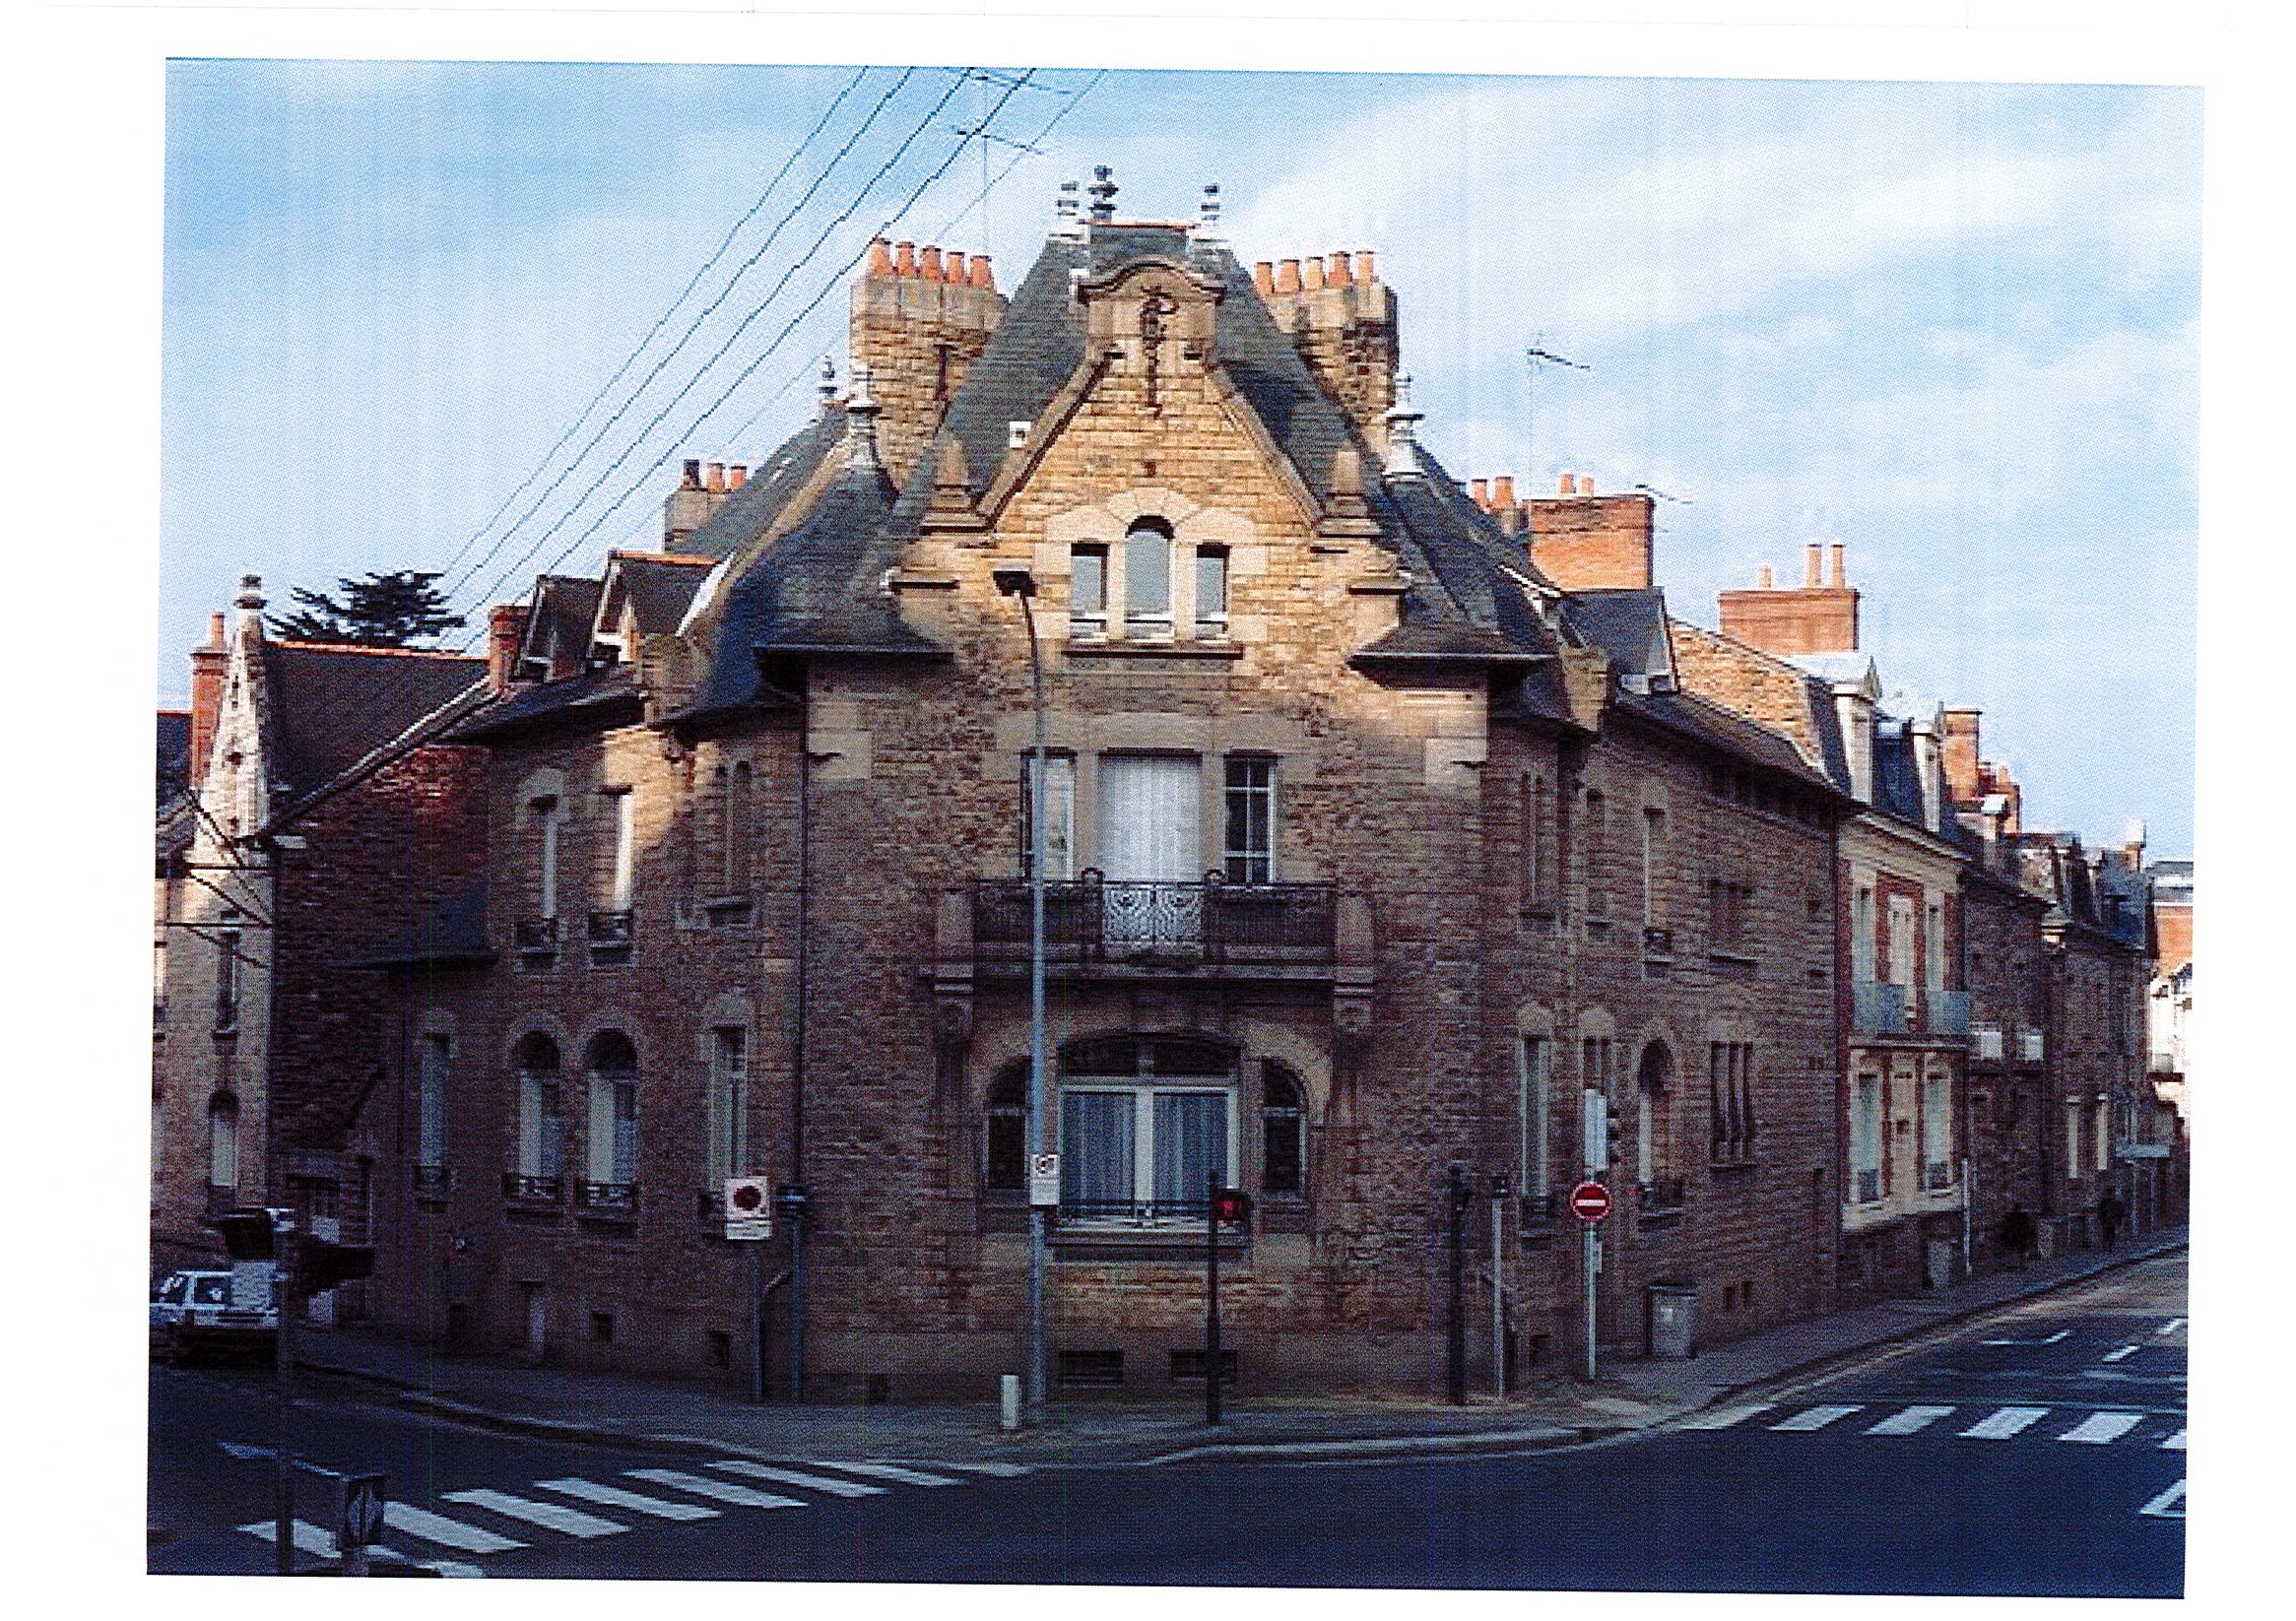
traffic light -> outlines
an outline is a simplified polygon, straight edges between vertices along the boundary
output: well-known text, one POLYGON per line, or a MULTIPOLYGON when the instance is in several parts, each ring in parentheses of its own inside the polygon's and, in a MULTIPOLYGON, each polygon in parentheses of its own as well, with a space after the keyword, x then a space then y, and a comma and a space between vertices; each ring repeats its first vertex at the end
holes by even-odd
POLYGON ((349 1245, 317 1239, 306 1239, 300 1248, 295 1272, 295 1289, 299 1295, 306 1296, 330 1289, 341 1283, 368 1277, 372 1273, 376 1250, 370 1245, 349 1245))
POLYGON ((1213 1197, 1213 1219, 1215 1226, 1248 1226, 1252 1207, 1252 1200, 1242 1189, 1223 1188, 1215 1191, 1213 1197))

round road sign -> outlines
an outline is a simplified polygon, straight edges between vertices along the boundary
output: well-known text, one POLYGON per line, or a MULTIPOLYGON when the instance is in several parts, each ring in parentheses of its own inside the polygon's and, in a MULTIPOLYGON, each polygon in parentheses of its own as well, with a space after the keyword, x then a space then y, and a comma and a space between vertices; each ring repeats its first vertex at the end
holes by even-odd
POLYGON ((1601 1222, 1612 1211, 1613 1204, 1610 1193, 1603 1184, 1591 1180, 1582 1182, 1573 1188, 1568 1199, 1569 1209, 1583 1221, 1590 1224, 1601 1222))

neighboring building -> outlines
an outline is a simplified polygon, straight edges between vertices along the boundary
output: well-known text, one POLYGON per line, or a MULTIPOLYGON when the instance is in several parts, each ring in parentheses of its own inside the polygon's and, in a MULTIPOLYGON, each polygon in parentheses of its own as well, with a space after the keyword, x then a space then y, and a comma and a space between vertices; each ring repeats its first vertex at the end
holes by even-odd
MULTIPOLYGON (((1468 1277, 1496 1267, 1509 1344, 1531 1359, 1578 1342, 1579 1249, 1559 1198, 1579 1174, 1584 1088, 1603 1092, 1618 1124, 1600 1337, 1639 1352, 1649 1285, 1691 1286, 1708 1344, 1827 1305, 1838 1212, 1835 825, 1854 807, 1785 737, 1680 687, 1644 497, 1573 492, 1511 527, 1493 519, 1416 444, 1390 293, 1366 253, 1245 269, 1213 227, 1117 221, 1105 182, 1087 219, 1064 219, 1008 304, 982 260, 880 244, 852 296, 853 384, 748 480, 686 476, 666 509, 664 554, 617 553, 597 581, 550 577, 492 627, 510 692, 450 735, 486 754, 487 888, 365 957, 407 1011, 361 1129, 389 1158, 372 1310, 412 1331, 560 1361, 743 1377, 763 1285, 778 1370, 798 1329, 810 1394, 983 1396, 1023 1348, 1031 642, 991 571, 1026 567, 1047 707, 1051 1068, 1043 1126, 1063 1174, 1049 1286, 1056 1382, 1154 1392, 1202 1380, 1200 1269, 1208 1181, 1240 1183, 1259 1211, 1222 1265, 1227 1341, 1248 1389, 1419 1386, 1440 1373, 1450 1167, 1475 1173, 1468 1277), (738 1171, 804 1188, 802 1251, 786 1214, 764 1265, 721 1237, 716 1189, 738 1171), (1512 1182, 1496 1256, 1485 1200, 1493 1173, 1512 1182)), ((1488 1379, 1487 1284, 1469 1283, 1476 1379, 1488 1379)))
POLYGON ((2180 1122, 2187 1120, 2189 1071, 2188 1049, 2192 1017, 2194 868, 2192 861, 2163 861, 2154 862, 2147 870, 2151 881, 2152 913, 2157 952, 2149 995, 2148 1019, 2149 1071, 2156 1094, 2173 1108, 2180 1122))
POLYGON ((355 1237, 363 1225, 368 1173, 380 1149, 354 1136, 353 1122, 378 1072, 382 1028, 395 1009, 342 965, 369 939, 410 922, 482 869, 484 828, 466 815, 476 750, 412 746, 423 734, 485 698, 484 661, 447 655, 272 641, 263 632, 260 581, 245 579, 232 629, 217 615, 208 644, 193 653, 193 699, 185 743, 187 791, 161 806, 153 1118, 152 1228, 155 1264, 182 1264, 221 1253, 207 1219, 216 1209, 269 1201, 296 1206, 323 1236, 355 1237))

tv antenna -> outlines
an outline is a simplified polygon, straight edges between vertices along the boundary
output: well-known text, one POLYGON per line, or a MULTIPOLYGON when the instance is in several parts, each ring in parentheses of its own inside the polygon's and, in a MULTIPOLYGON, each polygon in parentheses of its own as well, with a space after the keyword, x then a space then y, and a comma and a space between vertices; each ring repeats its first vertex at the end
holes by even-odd
POLYGON ((1535 435, 1537 383, 1542 365, 1555 365, 1590 373, 1592 367, 1550 351, 1544 347, 1543 333, 1537 333, 1525 353, 1529 375, 1529 387, 1527 393, 1527 471, 1533 480, 1541 477, 1536 464, 1535 435))

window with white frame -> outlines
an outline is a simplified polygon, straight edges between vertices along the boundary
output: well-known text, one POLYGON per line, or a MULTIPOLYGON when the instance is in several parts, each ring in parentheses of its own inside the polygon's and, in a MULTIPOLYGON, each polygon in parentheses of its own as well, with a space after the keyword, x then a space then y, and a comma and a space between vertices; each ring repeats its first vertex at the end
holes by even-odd
POLYGON ((513 1057, 517 1090, 517 1175, 530 1183, 527 1191, 554 1196, 564 1174, 565 1123, 559 1049, 548 1036, 533 1032, 520 1041, 513 1057))
POLYGON ((748 1139, 748 1030, 741 1025, 716 1026, 711 1033, 709 1138, 710 1177, 717 1181, 750 1174, 748 1139))
POLYGON ((1268 884, 1274 882, 1275 786, 1275 759, 1259 755, 1229 755, 1225 761, 1224 806, 1224 875, 1228 882, 1238 884, 1268 884))
POLYGON ((1229 552, 1225 546, 1198 546, 1195 556, 1195 634, 1199 639, 1221 640, 1228 635, 1228 596, 1229 552))
POLYGON ((1925 966, 1924 983, 1931 992, 1937 992, 1944 988, 1945 941, 1944 913, 1940 903, 1931 902, 1925 910, 1925 966))
POLYGON ((1148 1225, 1204 1220, 1212 1182, 1233 1183, 1236 1098, 1233 1056, 1225 1047, 1180 1038, 1121 1038, 1078 1044, 1062 1054, 1060 1139, 1063 1220, 1076 1223, 1148 1225))
POLYGON ((1552 1042, 1542 1035, 1522 1036, 1518 1049, 1518 1111, 1519 1144, 1518 1181, 1526 1217, 1537 1219, 1550 1214, 1549 1203, 1552 1191, 1549 1144, 1552 1077, 1552 1042))
POLYGON ((637 1183, 637 1056, 628 1038, 618 1030, 603 1031, 590 1043, 586 1064, 588 1088, 586 1181, 595 1188, 629 1189, 637 1183))
MULTIPOLYGON (((1072 755, 1048 751, 1045 756, 1044 798, 1046 813, 1046 877, 1049 882, 1074 877, 1074 813, 1075 762, 1072 755)), ((1020 833, 1019 872, 1024 878, 1031 875, 1034 856, 1033 830, 1035 754, 1032 750, 1022 757, 1020 780, 1020 833)))
POLYGON ((1145 518, 1134 521, 1124 542, 1125 627, 1128 638, 1170 640, 1174 633, 1172 603, 1172 534, 1160 519, 1145 518))
POLYGON ((1876 926, 1874 892, 1870 886, 1861 884, 1855 889, 1853 898, 1851 942, 1853 975, 1855 982, 1862 984, 1873 983, 1875 978, 1876 926))
POLYGON ((1070 631, 1072 638, 1082 640, 1105 639, 1108 623, 1108 548, 1104 545, 1076 545, 1071 551, 1071 583, 1070 631))
POLYGON ((1911 988, 1915 982, 1915 934, 1913 901, 1905 895, 1891 895, 1888 902, 1889 982, 1903 988, 1911 988))
POLYGON ((1883 1119, 1882 1083, 1878 1073, 1863 1070, 1854 1078, 1851 1103, 1850 1141, 1853 1201, 1873 1202, 1882 1198, 1883 1119))
POLYGON ((1924 1187, 1931 1190, 1946 1189, 1954 1185, 1951 1071, 1934 1065, 1925 1073, 1922 1106, 1922 1124, 1924 1147, 1924 1187))
POLYGON ((448 1088, 451 1070, 451 1037, 434 1032, 422 1035, 418 1048, 419 1072, 417 1167, 426 1170, 438 1170, 447 1164, 447 1120, 448 1088))

